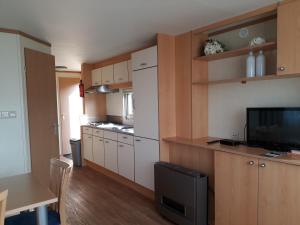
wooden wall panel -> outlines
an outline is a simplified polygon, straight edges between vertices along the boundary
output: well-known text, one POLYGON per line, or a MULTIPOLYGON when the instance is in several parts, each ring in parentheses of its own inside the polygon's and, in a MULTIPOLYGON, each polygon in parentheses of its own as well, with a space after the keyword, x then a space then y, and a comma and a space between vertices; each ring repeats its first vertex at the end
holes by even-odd
POLYGON ((184 145, 176 144, 170 144, 170 162, 174 164, 179 165, 191 169, 193 169, 207 175, 209 178, 208 205, 209 203, 208 214, 209 224, 213 224, 214 218, 214 161, 214 151, 208 149, 202 148, 193 147, 184 145))
POLYGON ((176 136, 176 118, 175 89, 175 37, 163 34, 158 34, 158 76, 159 98, 159 118, 160 140, 160 160, 168 162, 169 160, 169 145, 161 139, 172 136, 176 136))
MULTIPOLYGON (((84 112, 88 117, 92 117, 98 120, 106 120, 106 95, 104 94, 85 94, 84 103, 84 112)), ((93 64, 82 64, 81 70, 82 72, 82 78, 85 88, 86 89, 92 86, 91 76, 91 72, 93 68, 93 64)))
MULTIPOLYGON (((199 138, 208 136, 208 85, 192 85, 192 138, 199 138)), ((208 62, 204 61, 194 60, 193 58, 199 56, 201 52, 201 49, 208 37, 205 33, 200 35, 192 35, 192 78, 192 82, 203 82, 208 81, 208 62)))
POLYGON ((176 134, 180 137, 191 138, 192 136, 192 92, 191 88, 192 78, 192 70, 191 66, 192 58, 191 47, 192 43, 191 38, 191 32, 190 32, 175 37, 175 65, 176 87, 176 94, 175 92, 176 100, 176 134))

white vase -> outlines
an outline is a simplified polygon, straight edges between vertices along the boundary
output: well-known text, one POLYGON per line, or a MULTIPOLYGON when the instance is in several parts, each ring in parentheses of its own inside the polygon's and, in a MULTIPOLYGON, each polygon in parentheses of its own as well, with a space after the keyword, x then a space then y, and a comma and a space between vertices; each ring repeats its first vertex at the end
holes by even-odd
POLYGON ((252 51, 250 51, 248 56, 247 59, 246 68, 247 66, 246 73, 247 77, 254 77, 255 75, 255 56, 254 56, 252 51))
POLYGON ((262 76, 266 75, 266 62, 264 54, 262 50, 261 50, 256 58, 256 76, 262 76))

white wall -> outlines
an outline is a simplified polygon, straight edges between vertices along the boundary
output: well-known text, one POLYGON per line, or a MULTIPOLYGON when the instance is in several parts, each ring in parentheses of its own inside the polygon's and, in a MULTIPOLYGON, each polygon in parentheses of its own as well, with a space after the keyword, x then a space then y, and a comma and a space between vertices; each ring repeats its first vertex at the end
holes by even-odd
POLYGON ((209 88, 209 136, 228 138, 232 138, 232 133, 239 133, 240 139, 243 139, 243 132, 246 121, 246 107, 288 107, 295 106, 300 107, 300 78, 290 78, 292 79, 270 80, 254 82, 248 82, 247 84, 235 83, 229 84, 211 85, 209 88))
POLYGON ((118 116, 123 116, 123 94, 121 91, 117 93, 112 93, 106 94, 106 101, 107 111, 107 115, 118 116))
POLYGON ((19 39, 17 35, 13 34, 0 33, 0 75, 1 79, 0 86, 0 111, 15 111, 17 116, 13 119, 0 119, 0 177, 8 176, 23 173, 27 170, 27 162, 26 158, 27 150, 24 138, 24 123, 22 101, 23 101, 22 96, 23 95, 21 74, 20 69, 20 56, 19 39))
POLYGON ((15 34, 0 33, 0 102, 0 111, 15 111, 17 116, 16 118, 8 119, 0 119, 0 177, 9 176, 29 172, 31 167, 30 158, 29 138, 27 112, 26 83, 24 65, 24 47, 35 49, 49 53, 51 48, 47 47, 41 47, 40 44, 34 42, 28 39, 15 34))

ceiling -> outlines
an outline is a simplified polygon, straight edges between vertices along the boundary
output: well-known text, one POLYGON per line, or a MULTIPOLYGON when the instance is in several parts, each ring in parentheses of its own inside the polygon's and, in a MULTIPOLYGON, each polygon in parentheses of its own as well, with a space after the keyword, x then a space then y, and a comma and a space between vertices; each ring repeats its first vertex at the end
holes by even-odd
POLYGON ((81 63, 85 62, 92 63, 107 58, 147 45, 153 41, 156 33, 179 34, 225 18, 226 18, 276 2, 273 0, 20 0, 0 0, 0 27, 5 28, 17 29, 45 40, 49 41, 52 45, 52 52, 56 58, 56 65, 62 65, 67 66, 69 70, 80 70, 81 63))

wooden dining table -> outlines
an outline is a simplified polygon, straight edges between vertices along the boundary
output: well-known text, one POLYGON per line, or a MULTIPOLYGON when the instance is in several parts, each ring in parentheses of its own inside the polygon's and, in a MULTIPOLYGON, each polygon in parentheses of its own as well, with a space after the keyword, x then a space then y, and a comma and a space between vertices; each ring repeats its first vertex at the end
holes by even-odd
POLYGON ((48 225, 48 219, 47 206, 58 201, 58 198, 51 192, 47 186, 41 184, 31 173, 4 178, 0 178, 0 191, 8 190, 7 204, 6 209, 6 217, 8 217, 28 210, 35 209, 37 212, 37 225, 48 225))

